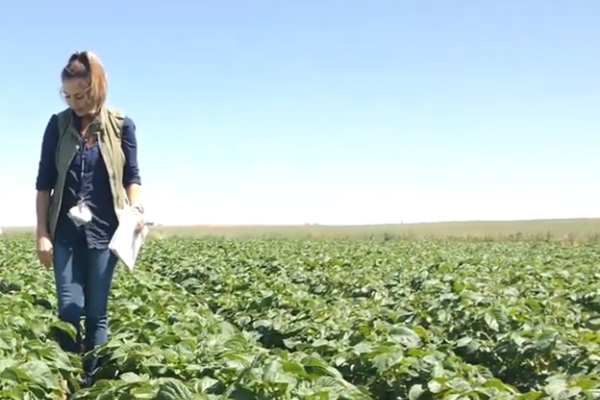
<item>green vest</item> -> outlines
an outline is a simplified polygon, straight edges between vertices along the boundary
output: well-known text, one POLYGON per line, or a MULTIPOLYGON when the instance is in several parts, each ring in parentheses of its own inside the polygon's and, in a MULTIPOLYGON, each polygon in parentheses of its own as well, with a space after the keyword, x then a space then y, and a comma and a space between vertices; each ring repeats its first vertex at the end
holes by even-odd
MULTIPOLYGON (((113 110, 103 108, 96 119, 89 125, 88 134, 97 134, 99 149, 107 169, 114 208, 118 219, 121 209, 129 202, 123 185, 123 178, 125 162, 125 157, 121 145, 121 136, 125 116, 113 110)), ((59 217, 67 172, 73 159, 78 153, 82 135, 76 129, 72 119, 72 113, 70 109, 66 109, 58 114, 59 139, 55 155, 56 159, 57 179, 51 195, 48 216, 48 226, 50 237, 53 238, 59 217)))

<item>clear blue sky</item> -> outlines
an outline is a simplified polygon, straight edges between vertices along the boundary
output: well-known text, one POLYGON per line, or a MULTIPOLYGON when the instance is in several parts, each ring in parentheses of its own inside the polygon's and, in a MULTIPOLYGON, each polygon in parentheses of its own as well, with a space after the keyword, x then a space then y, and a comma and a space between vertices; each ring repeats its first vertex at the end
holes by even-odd
POLYGON ((109 74, 109 105, 129 114, 138 127, 139 151, 148 212, 160 223, 367 223, 481 219, 600 217, 600 190, 597 183, 600 170, 600 1, 558 0, 430 1, 371 0, 233 1, 125 1, 79 2, 76 10, 72 1, 0 1, 0 139, 1 225, 31 225, 34 221, 34 184, 43 129, 51 115, 65 107, 59 95, 59 72, 73 50, 93 50, 99 55, 109 74))

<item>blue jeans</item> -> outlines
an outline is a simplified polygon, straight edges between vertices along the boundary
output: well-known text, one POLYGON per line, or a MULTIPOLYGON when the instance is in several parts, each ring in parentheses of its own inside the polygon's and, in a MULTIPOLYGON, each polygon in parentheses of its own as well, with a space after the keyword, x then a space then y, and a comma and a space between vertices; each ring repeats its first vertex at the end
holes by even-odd
MULTIPOLYGON (((85 337, 84 341, 85 351, 90 351, 99 345, 106 343, 108 339, 107 305, 117 259, 115 255, 108 249, 89 249, 83 245, 70 248, 55 242, 53 264, 56 288, 58 299, 58 315, 60 320, 73 324, 77 330, 77 338, 75 342, 63 332, 58 334, 58 342, 64 350, 76 353, 80 352, 81 339, 80 322, 83 313, 85 310, 85 337)), ((95 359, 84 365, 85 373, 92 374, 99 361, 95 359)))

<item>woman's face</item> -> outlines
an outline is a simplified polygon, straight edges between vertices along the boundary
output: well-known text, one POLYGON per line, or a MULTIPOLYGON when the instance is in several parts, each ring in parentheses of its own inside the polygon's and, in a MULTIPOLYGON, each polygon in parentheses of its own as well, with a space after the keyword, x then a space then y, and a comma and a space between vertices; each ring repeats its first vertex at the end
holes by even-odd
POLYGON ((87 79, 77 78, 63 80, 62 93, 69 107, 79 116, 87 115, 91 111, 88 93, 89 89, 89 82, 87 79))

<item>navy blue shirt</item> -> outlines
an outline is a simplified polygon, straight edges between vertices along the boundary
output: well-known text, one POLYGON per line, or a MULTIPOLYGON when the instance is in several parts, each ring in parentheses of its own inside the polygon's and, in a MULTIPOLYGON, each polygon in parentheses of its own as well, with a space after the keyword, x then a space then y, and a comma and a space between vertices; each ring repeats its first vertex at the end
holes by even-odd
MULTIPOLYGON (((118 221, 115 213, 106 165, 100 151, 98 141, 86 146, 83 137, 79 148, 84 150, 74 156, 67 173, 63 195, 62 204, 54 237, 54 242, 63 244, 69 247, 84 245, 89 248, 106 249, 118 225, 118 221), (67 215, 68 211, 79 202, 80 195, 89 207, 93 215, 92 222, 82 227, 77 227, 67 215), (84 168, 82 173, 82 163, 84 168)), ((57 173, 55 155, 59 139, 58 119, 57 115, 53 115, 47 125, 43 139, 36 186, 36 191, 53 191, 57 178, 57 173)), ((134 184, 141 184, 137 156, 136 126, 130 118, 125 118, 121 138, 123 152, 125 156, 125 164, 123 180, 124 187, 134 184)), ((77 130, 81 131, 81 118, 73 113, 73 121, 77 130)))

